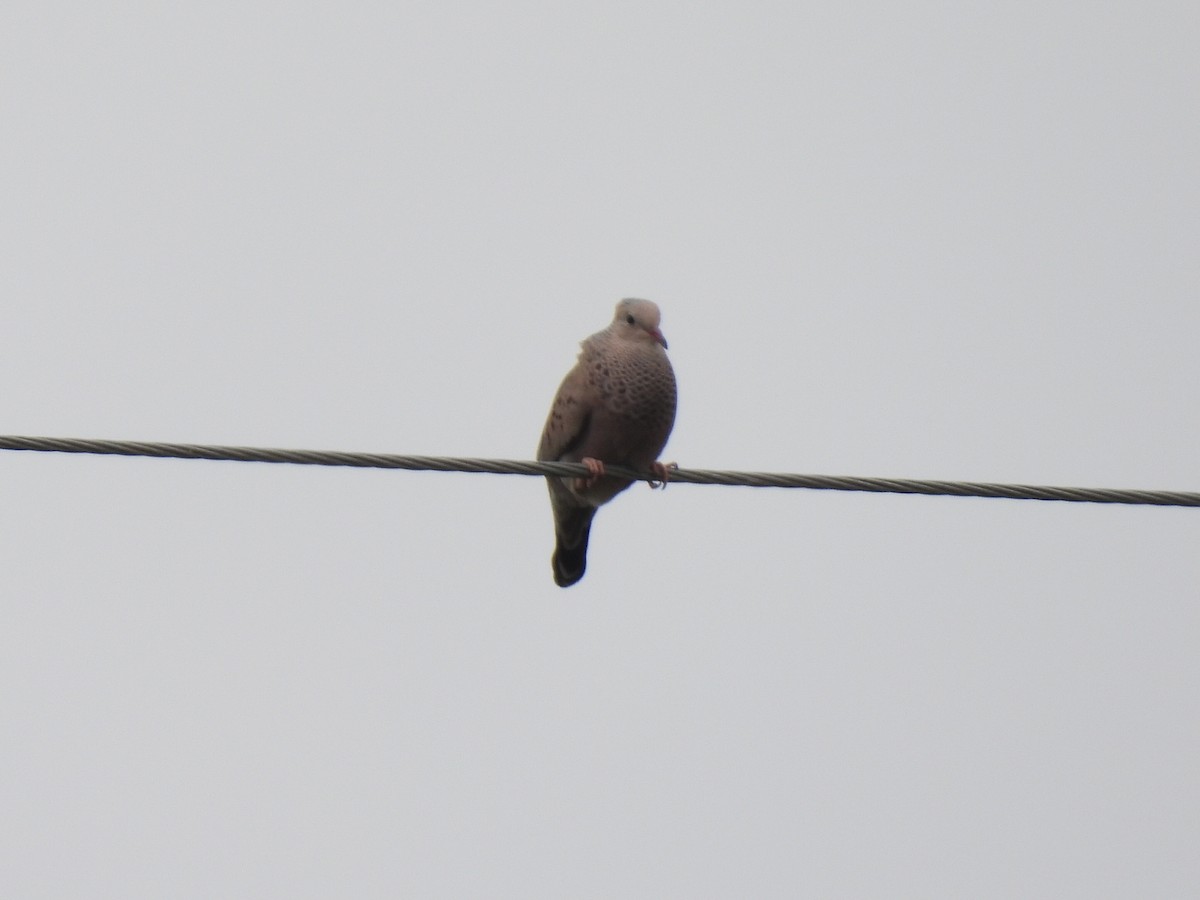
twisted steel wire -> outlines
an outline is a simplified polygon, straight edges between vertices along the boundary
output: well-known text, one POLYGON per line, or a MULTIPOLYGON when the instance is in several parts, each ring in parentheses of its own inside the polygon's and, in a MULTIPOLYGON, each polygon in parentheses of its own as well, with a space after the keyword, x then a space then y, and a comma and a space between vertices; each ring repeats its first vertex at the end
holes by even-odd
MULTIPOLYGON (((283 449, 231 446, 19 436, 0 436, 0 449, 165 458, 218 460, 309 465, 540 476, 586 476, 588 471, 582 464, 511 460, 283 449)), ((669 481, 678 483, 954 496, 1158 506, 1200 507, 1200 492, 1082 488, 969 482, 682 469, 673 469, 669 481)), ((652 482, 652 475, 610 465, 607 473, 652 482)))

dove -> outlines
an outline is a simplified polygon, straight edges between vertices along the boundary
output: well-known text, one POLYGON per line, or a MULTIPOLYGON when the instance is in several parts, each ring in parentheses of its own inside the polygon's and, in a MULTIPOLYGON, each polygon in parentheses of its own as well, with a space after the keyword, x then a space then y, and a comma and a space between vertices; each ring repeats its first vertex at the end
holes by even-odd
POLYGON ((665 486, 669 469, 657 461, 674 425, 677 397, 675 375, 666 353, 667 343, 659 329, 661 311, 652 301, 628 298, 618 302, 611 325, 583 341, 577 363, 560 384, 540 439, 537 460, 582 463, 590 471, 587 477, 547 477, 557 543, 552 559, 553 578, 560 587, 572 586, 584 576, 591 523, 598 508, 631 485, 631 480, 606 474, 605 465, 624 466, 639 472, 649 472, 665 486))

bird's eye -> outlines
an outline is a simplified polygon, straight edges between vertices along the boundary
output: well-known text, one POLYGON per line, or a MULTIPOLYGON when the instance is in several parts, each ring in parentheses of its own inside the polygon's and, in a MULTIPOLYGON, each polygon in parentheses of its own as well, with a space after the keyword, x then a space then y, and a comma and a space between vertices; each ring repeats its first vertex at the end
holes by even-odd
POLYGON ((630 325, 635 325, 635 319, 632 314, 627 314, 625 321, 630 325))

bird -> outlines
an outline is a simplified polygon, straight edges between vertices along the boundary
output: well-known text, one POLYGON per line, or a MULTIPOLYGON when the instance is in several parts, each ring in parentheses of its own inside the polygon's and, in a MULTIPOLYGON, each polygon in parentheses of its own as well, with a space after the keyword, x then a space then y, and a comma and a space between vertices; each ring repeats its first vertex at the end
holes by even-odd
POLYGON ((556 532, 552 568, 555 584, 565 588, 577 583, 584 575, 590 529, 597 509, 632 484, 630 479, 606 474, 606 465, 622 466, 652 475, 651 487, 667 484, 670 469, 657 460, 673 429, 677 404, 676 381, 660 326, 661 316, 658 306, 649 300, 628 298, 618 301, 611 325, 582 341, 577 363, 563 380, 554 399, 538 447, 537 460, 582 463, 590 473, 584 477, 546 477, 556 532))

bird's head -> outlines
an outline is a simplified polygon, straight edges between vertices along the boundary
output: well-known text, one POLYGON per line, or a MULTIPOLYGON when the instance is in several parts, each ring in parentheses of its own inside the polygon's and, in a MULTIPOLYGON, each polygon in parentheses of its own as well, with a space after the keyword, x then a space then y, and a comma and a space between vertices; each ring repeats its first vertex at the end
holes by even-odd
POLYGON ((618 338, 637 341, 652 341, 661 345, 664 349, 669 345, 659 329, 660 319, 660 311, 656 304, 648 300, 632 298, 626 298, 617 303, 612 329, 618 338))

